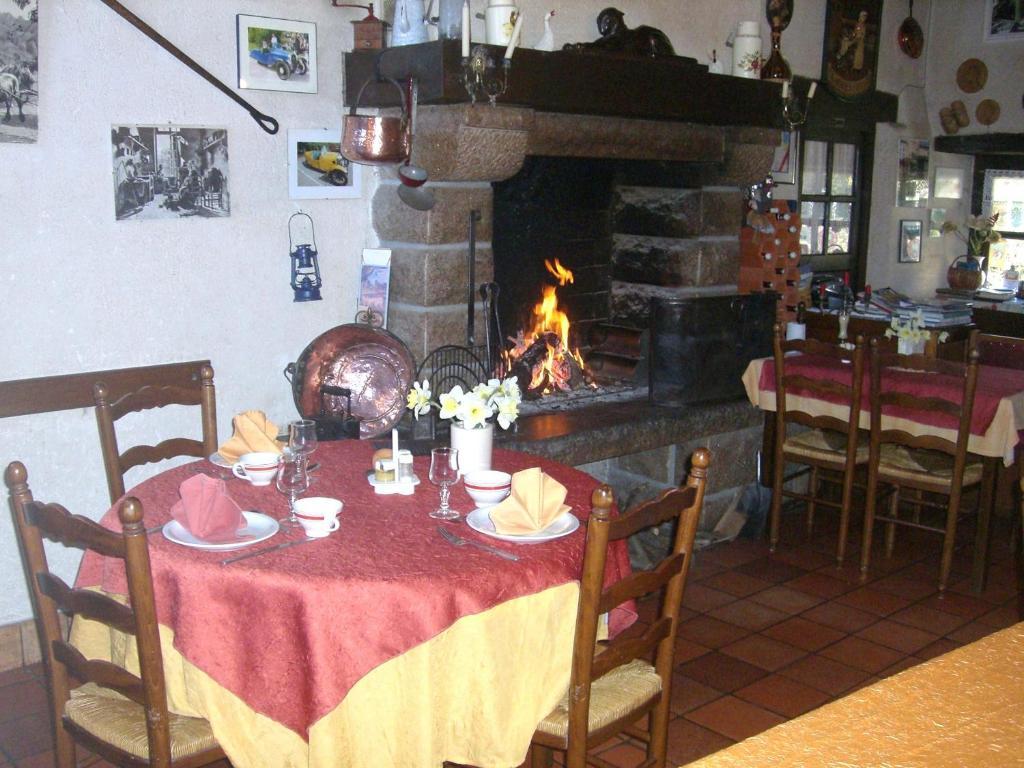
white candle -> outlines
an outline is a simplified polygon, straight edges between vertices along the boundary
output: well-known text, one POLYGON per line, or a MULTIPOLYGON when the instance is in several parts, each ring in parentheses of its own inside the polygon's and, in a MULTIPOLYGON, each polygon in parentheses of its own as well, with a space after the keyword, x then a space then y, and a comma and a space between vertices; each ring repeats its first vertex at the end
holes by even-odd
POLYGON ((518 43, 523 21, 523 14, 521 10, 518 14, 510 39, 510 41, 504 55, 504 59, 509 60, 511 59, 515 48, 518 43))
POLYGON ((787 99, 789 95, 789 85, 790 85, 788 80, 784 80, 782 83, 782 98, 787 99))
MULTIPOLYGON (((394 464, 397 470, 397 465, 399 449, 399 438, 397 428, 393 429, 391 434, 392 438, 392 458, 395 463, 394 464)), ((397 478, 397 471, 396 472, 396 480, 397 478)))
POLYGON ((815 94, 817 86, 817 81, 812 81, 809 88, 807 98, 809 100, 813 98, 815 94))
POLYGON ((469 0, 464 0, 462 11, 462 45, 461 52, 463 58, 468 58, 470 54, 470 29, 471 25, 470 8, 469 0))

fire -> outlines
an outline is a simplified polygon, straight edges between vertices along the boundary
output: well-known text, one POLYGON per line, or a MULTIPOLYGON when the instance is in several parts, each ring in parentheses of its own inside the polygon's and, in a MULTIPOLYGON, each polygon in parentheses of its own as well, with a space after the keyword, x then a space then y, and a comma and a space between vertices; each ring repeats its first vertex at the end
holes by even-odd
MULTIPOLYGON (((578 349, 570 346, 569 336, 571 324, 569 318, 558 306, 557 286, 547 285, 542 288, 542 298, 533 308, 534 325, 529 332, 520 331, 515 340, 515 346, 504 353, 506 369, 513 370, 517 360, 530 365, 530 381, 525 390, 543 394, 555 391, 569 391, 572 387, 574 366, 577 371, 585 371, 583 359, 578 349), (533 361, 539 352, 543 352, 541 359, 533 361)), ((574 282, 573 273, 557 260, 545 260, 545 267, 561 287, 574 282)))

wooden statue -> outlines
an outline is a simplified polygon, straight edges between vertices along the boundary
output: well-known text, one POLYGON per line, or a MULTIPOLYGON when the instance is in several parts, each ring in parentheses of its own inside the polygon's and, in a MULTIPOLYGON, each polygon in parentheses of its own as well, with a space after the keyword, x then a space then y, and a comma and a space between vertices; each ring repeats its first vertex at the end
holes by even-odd
POLYGON ((616 8, 609 7, 600 12, 597 18, 598 29, 601 35, 600 39, 589 43, 565 44, 564 50, 603 52, 646 57, 675 56, 675 52, 671 43, 667 37, 661 30, 648 26, 640 26, 634 29, 628 28, 624 21, 624 14, 616 8))

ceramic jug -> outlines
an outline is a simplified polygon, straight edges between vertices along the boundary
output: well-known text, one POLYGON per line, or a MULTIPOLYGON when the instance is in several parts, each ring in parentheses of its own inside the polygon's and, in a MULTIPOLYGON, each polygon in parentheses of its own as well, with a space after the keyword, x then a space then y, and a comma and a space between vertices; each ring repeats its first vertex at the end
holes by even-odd
POLYGON ((760 78, 761 52, 760 24, 755 21, 743 21, 738 23, 737 29, 733 43, 733 63, 732 72, 733 76, 752 78, 760 78))
POLYGON ((428 42, 428 32, 424 9, 422 0, 397 0, 395 6, 394 20, 392 28, 391 44, 393 47, 428 42))
POLYGON ((515 5, 497 0, 490 0, 485 12, 486 32, 486 42, 491 45, 507 46, 510 42, 515 20, 515 16, 520 11, 515 5))

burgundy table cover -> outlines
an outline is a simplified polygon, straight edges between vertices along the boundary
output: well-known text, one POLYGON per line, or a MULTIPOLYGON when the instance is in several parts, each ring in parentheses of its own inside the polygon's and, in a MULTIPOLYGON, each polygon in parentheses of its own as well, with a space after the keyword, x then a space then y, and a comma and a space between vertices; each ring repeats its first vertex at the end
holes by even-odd
MULTIPOLYGON (((323 465, 306 496, 330 496, 344 500, 340 531, 327 538, 225 565, 220 561, 232 553, 185 548, 155 534, 150 536, 151 560, 159 621, 174 631, 174 645, 183 656, 253 708, 307 738, 309 727, 341 702, 350 688, 370 670, 445 630, 461 617, 482 612, 502 602, 576 580, 580 577, 586 524, 569 536, 536 545, 507 543, 481 536, 459 522, 457 532, 515 552, 521 558, 515 563, 469 547, 455 547, 443 540, 427 513, 438 504, 437 488, 427 481, 429 456, 416 457, 414 468, 421 482, 413 496, 375 494, 366 477, 373 450, 371 443, 348 440, 321 444, 314 457, 323 465)), ((596 479, 572 468, 527 454, 495 449, 494 468, 512 472, 538 465, 566 486, 573 513, 585 522, 596 479)), ((128 491, 143 502, 147 527, 169 520, 169 508, 178 498, 178 485, 197 471, 216 472, 214 465, 202 460, 163 473, 128 491)), ((287 516, 287 501, 274 487, 254 487, 242 479, 227 480, 228 491, 243 509, 260 511, 279 519, 287 516)), ((90 554, 83 559, 77 583, 119 593, 127 592, 121 563, 90 554)), ((628 555, 623 541, 610 552, 606 581, 613 582, 629 572, 628 555)), ((623 608, 610 617, 610 632, 616 633, 635 620, 635 613, 623 608)), ((452 492, 452 505, 464 514, 475 507, 460 483, 452 492)), ((301 529, 283 531, 256 548, 303 536, 301 529)), ((117 528, 114 507, 101 522, 117 528)))

